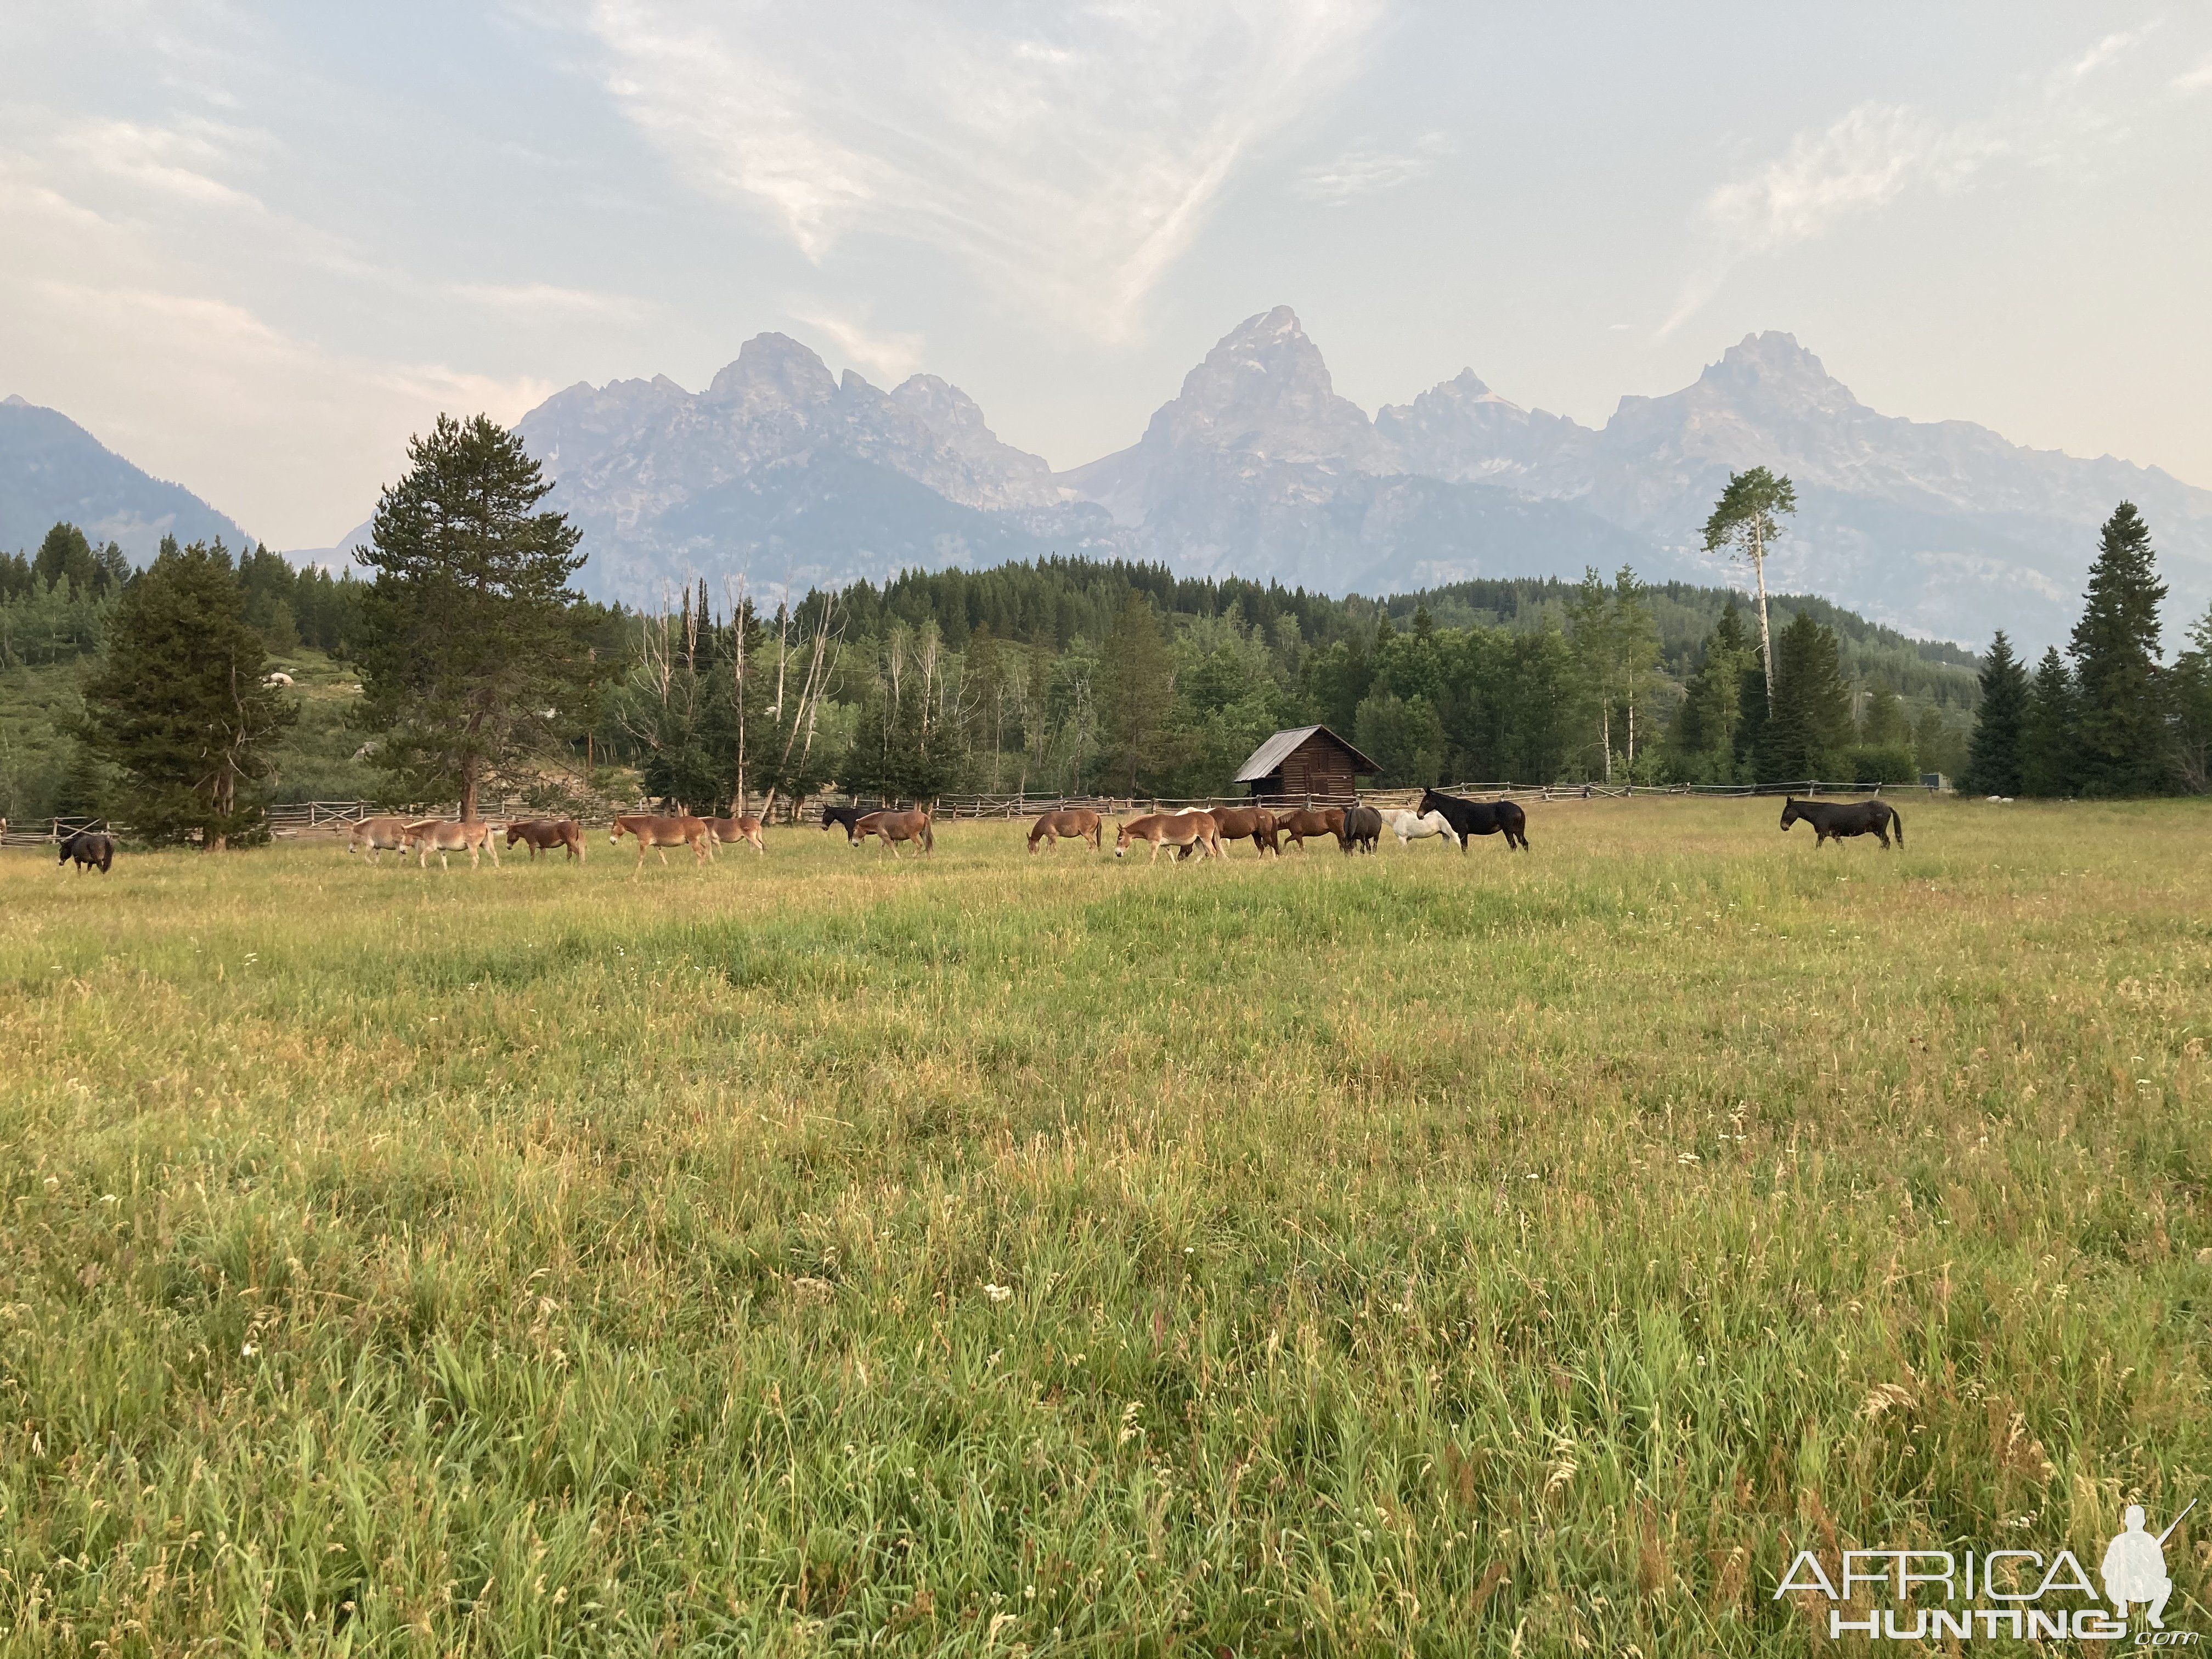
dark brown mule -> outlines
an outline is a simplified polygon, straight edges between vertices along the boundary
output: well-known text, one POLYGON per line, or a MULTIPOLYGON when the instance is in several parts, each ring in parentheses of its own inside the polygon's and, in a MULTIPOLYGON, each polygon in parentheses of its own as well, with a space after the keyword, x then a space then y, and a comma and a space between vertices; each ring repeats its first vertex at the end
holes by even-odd
POLYGON ((88 830, 78 830, 62 840, 58 848, 58 868, 74 860, 79 876, 89 868, 97 867, 104 876, 109 872, 114 858, 115 842, 112 835, 88 830))
POLYGON ((879 837, 883 848, 896 857, 895 842, 912 841, 917 844, 917 857, 933 850, 933 835, 930 813, 925 809, 917 808, 907 811, 880 811, 861 816, 854 826, 853 836, 856 845, 872 835, 879 837))
POLYGON ((628 815, 616 817, 610 830, 610 843, 617 847, 624 833, 635 836, 638 842, 637 869, 634 869, 634 880, 648 849, 658 851, 662 866, 666 866, 665 848, 686 845, 693 850, 696 861, 703 865, 709 855, 710 832, 705 821, 694 816, 665 817, 652 815, 628 815))
POLYGON ((1356 803, 1342 811, 1337 835, 1340 850, 1348 855, 1358 849, 1373 854, 1383 827, 1381 814, 1373 807, 1356 803))
POLYGON ((564 848, 568 857, 580 863, 584 859, 584 840, 579 821, 565 818, 523 821, 507 824, 505 842, 510 848, 520 841, 528 845, 532 862, 541 851, 550 851, 556 848, 564 848))
POLYGON ((762 836, 762 819, 754 815, 706 819, 713 842, 717 844, 750 842, 759 854, 764 854, 764 845, 762 836))
POLYGON ((1343 823, 1342 808, 1297 809, 1275 815, 1277 831, 1302 852, 1305 837, 1340 835, 1343 823))
POLYGON ((1885 849, 1891 848, 1891 832, 1894 832, 1897 847, 1902 848, 1905 841, 1901 817, 1888 803, 1877 799, 1844 803, 1800 801, 1787 796, 1779 826, 1786 833, 1796 821, 1808 822, 1816 829, 1816 848, 1827 842, 1869 834, 1877 836, 1885 849))
POLYGON ((1102 850, 1103 823, 1100 813, 1089 809, 1064 809, 1045 811, 1035 821, 1028 838, 1029 851, 1036 854, 1041 841, 1048 848, 1056 847, 1057 839, 1065 837, 1085 842, 1093 852, 1102 850))
POLYGON ((1154 814, 1138 817, 1117 826, 1116 858, 1123 857, 1130 846, 1140 841, 1151 844, 1150 861, 1156 861, 1161 847, 1192 848, 1202 855, 1224 856, 1219 833, 1213 814, 1205 811, 1188 811, 1171 814, 1154 814))

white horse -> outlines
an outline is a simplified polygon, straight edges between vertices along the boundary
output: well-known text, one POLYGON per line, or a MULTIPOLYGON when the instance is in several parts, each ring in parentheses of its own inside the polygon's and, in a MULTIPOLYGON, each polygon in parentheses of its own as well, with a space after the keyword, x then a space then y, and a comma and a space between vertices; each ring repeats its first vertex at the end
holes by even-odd
POLYGON ((1418 815, 1409 811, 1399 810, 1388 814, 1386 820, 1399 839, 1401 848, 1408 848, 1413 839, 1442 836, 1455 848, 1460 847, 1460 837, 1440 812, 1432 811, 1425 815, 1418 815))

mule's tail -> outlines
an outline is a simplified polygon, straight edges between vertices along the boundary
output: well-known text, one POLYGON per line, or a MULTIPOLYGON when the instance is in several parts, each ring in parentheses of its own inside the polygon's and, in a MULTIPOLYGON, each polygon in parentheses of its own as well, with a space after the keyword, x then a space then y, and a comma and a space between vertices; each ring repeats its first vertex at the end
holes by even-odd
POLYGON ((1893 805, 1890 809, 1891 819, 1891 826, 1895 836, 1898 847, 1901 849, 1905 847, 1905 836, 1901 815, 1893 805))

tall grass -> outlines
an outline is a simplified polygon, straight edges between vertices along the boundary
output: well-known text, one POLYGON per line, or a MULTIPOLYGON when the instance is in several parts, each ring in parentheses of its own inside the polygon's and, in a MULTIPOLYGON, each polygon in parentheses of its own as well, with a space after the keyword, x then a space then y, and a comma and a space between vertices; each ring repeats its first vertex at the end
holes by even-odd
MULTIPOLYGON (((1498 847, 1136 868, 1073 849, 1027 859, 1018 827, 949 826, 928 863, 893 863, 805 829, 699 871, 593 851, 588 867, 367 868, 326 847, 125 858, 106 881, 0 857, 0 1653, 1769 1653, 1825 1647, 1825 1609, 1771 1598, 1794 1550, 1911 1543, 2100 1550, 2129 1497, 2167 1516, 2208 1487, 2212 820, 2184 806, 1906 805, 1909 851, 1778 836, 1773 803, 1637 801, 1534 808, 1528 857, 1498 847)), ((2203 1627, 2209 1535, 2194 1516, 2168 1546, 2174 1626, 2203 1627)))

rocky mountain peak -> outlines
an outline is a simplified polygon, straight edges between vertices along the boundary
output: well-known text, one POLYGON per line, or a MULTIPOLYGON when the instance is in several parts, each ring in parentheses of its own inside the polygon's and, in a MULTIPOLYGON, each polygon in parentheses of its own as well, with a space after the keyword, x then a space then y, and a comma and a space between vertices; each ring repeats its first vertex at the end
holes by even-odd
POLYGON ((1831 410, 1856 406, 1856 401, 1848 388, 1828 374, 1820 358, 1786 332, 1771 331, 1747 335, 1702 372, 1700 384, 1735 397, 1747 397, 1765 403, 1788 403, 1831 410))
POLYGON ((771 332, 754 337, 742 344, 738 359, 717 373, 704 396, 711 403, 738 403, 746 415, 827 402, 836 395, 838 383, 819 356, 802 343, 782 334, 771 332))
POLYGON ((1327 364, 1290 307, 1280 306, 1247 319, 1223 337, 1185 379, 1179 397, 1157 412, 1146 437, 1146 447, 1194 445, 1240 451, 1272 462, 1336 464, 1349 469, 1381 465, 1384 449, 1364 411, 1335 393, 1327 364))

